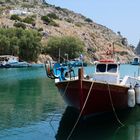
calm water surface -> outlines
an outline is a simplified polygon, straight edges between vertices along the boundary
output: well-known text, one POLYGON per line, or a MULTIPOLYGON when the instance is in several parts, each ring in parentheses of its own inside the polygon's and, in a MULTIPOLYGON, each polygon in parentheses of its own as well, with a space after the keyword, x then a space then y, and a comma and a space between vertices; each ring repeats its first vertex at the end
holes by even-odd
MULTIPOLYGON (((0 69, 0 140, 62 140, 66 140, 77 118, 78 114, 72 108, 67 108, 60 96, 54 84, 54 81, 46 78, 46 74, 44 68, 20 68, 18 69, 14 68, 12 69, 0 69)), ((80 121, 70 139, 71 140, 120 140, 140 140, 140 106, 136 106, 135 108, 121 113, 118 117, 125 126, 121 126, 116 119, 113 114, 109 114, 96 118, 89 119, 84 121, 80 121)), ((137 76, 139 72, 138 71, 138 66, 126 65, 121 65, 121 77, 128 72, 128 75, 137 76)), ((92 75, 94 68, 88 67, 84 70, 92 75)))

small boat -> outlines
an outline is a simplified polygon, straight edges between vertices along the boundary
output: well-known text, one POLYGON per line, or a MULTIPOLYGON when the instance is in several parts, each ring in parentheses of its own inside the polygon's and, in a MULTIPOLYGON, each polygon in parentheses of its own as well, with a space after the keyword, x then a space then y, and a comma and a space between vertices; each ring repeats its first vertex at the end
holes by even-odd
POLYGON ((54 66, 46 65, 46 71, 49 78, 55 79, 55 84, 59 91, 59 92, 67 104, 69 106, 75 108, 84 116, 96 115, 99 114, 107 112, 113 112, 131 107, 134 107, 136 103, 140 105, 140 78, 138 77, 124 76, 122 80, 120 77, 120 71, 119 73, 120 64, 110 59, 106 59, 108 60, 102 60, 98 61, 95 65, 95 72, 94 72, 92 77, 91 77, 86 74, 84 74, 84 68, 82 67, 81 66, 78 70, 78 75, 74 74, 74 70, 72 68, 64 67, 58 63, 54 64, 54 66))
POLYGON ((27 61, 19 61, 19 58, 15 56, 9 55, 1 55, 0 58, 0 68, 14 68, 27 67, 31 66, 31 64, 26 62, 27 61))
POLYGON ((134 57, 132 62, 130 63, 133 65, 139 65, 140 63, 140 58, 138 57, 134 57))
POLYGON ((63 66, 71 65, 73 67, 82 67, 82 66, 86 67, 87 65, 87 63, 82 61, 82 60, 75 59, 73 60, 67 62, 69 63, 64 62, 66 63, 62 63, 63 66))

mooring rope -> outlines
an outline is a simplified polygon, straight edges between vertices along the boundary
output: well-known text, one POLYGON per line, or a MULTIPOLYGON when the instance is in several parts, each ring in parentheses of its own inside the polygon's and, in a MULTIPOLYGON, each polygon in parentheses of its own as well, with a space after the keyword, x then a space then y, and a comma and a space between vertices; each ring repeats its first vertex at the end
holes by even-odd
POLYGON ((107 82, 109 94, 111 105, 113 110, 114 116, 115 114, 116 119, 121 126, 125 126, 124 125, 120 120, 115 110, 115 109, 112 98, 110 88, 108 83, 107 82))
POLYGON ((70 82, 69 80, 64 91, 64 94, 61 96, 64 97, 68 88, 70 82))
POLYGON ((71 131, 68 136, 66 140, 69 140, 73 133, 82 115, 84 109, 86 105, 90 94, 94 83, 93 81, 92 83, 89 90, 85 101, 81 111, 80 112, 80 113, 76 121, 76 122, 71 130, 71 131))

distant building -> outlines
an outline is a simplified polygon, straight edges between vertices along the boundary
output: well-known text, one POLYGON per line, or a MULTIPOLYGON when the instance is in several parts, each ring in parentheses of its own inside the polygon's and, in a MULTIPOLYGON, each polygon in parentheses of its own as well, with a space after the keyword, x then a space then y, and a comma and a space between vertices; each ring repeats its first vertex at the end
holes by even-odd
POLYGON ((27 10, 13 9, 15 10, 10 10, 9 14, 10 12, 10 15, 16 14, 17 15, 30 15, 32 13, 27 11, 27 10))
POLYGON ((27 0, 31 3, 43 3, 47 1, 44 0, 27 0))

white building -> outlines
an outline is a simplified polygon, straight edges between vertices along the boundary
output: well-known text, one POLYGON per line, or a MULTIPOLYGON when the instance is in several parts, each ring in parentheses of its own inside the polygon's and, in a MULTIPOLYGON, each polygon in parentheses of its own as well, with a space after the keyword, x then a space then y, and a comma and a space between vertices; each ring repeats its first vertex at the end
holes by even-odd
POLYGON ((32 13, 27 11, 28 10, 15 9, 14 10, 10 10, 9 14, 10 12, 10 15, 16 14, 14 15, 30 15, 32 13))

